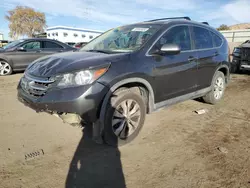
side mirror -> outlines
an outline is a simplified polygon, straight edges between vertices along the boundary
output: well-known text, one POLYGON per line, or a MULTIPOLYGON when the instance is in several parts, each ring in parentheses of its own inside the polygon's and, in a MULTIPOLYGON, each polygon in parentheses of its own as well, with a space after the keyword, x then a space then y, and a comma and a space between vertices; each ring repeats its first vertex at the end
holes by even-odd
POLYGON ((175 55, 180 53, 181 51, 180 47, 178 46, 180 45, 174 44, 165 44, 161 47, 160 51, 162 54, 171 55, 175 55))
POLYGON ((27 51, 22 47, 17 47, 16 50, 19 51, 27 51))

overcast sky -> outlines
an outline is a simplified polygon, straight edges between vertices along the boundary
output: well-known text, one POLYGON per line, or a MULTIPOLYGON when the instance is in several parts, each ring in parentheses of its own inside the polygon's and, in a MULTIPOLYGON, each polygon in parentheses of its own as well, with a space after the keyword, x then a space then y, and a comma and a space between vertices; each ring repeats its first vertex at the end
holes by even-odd
POLYGON ((8 10, 13 8, 18 5, 22 5, 31 7, 43 12, 46 14, 47 21, 47 25, 50 26, 62 25, 90 29, 102 30, 104 31, 110 28, 130 23, 152 19, 165 17, 184 16, 188 16, 192 19, 198 21, 208 21, 212 26, 217 27, 222 24, 230 25, 240 23, 250 22, 250 0, 217 0, 211 1, 203 0, 20 0, 1 0, 0 7, 0 32, 4 33, 6 39, 8 36, 8 23, 4 18, 4 16, 8 10))

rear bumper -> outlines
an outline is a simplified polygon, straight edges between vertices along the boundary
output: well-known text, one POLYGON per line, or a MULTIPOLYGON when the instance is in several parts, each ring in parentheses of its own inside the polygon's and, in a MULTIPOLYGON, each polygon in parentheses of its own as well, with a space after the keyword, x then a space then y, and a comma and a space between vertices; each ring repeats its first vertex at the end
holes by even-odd
POLYGON ((48 91, 44 96, 36 98, 30 95, 22 89, 20 82, 17 88, 18 92, 17 96, 19 101, 30 108, 38 112, 47 112, 52 114, 54 113, 59 114, 64 113, 77 114, 84 120, 93 122, 97 120, 99 116, 99 111, 102 101, 104 97, 108 91, 108 88, 101 84, 96 82, 96 83, 90 86, 83 86, 72 88, 68 88, 48 91))

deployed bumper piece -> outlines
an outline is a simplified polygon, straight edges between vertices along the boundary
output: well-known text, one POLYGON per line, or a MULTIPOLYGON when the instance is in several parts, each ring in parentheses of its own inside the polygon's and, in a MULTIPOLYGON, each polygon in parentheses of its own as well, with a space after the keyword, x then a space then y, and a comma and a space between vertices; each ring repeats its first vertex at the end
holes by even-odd
POLYGON ((77 125, 81 124, 82 120, 80 116, 77 114, 64 113, 58 116, 64 121, 62 122, 67 123, 73 125, 77 125))

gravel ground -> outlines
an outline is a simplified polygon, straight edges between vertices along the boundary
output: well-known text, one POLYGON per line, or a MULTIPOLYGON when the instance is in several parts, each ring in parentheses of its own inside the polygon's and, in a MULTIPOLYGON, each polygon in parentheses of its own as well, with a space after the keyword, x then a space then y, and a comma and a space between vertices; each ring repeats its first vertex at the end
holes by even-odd
POLYGON ((17 74, 6 77, 0 77, 0 100, 2 104, 0 110, 0 188, 91 188, 102 187, 121 188, 125 187, 132 188, 192 188, 196 187, 203 188, 214 188, 218 187, 235 188, 245 188, 250 187, 250 112, 249 104, 250 98, 250 74, 232 75, 231 82, 226 90, 224 99, 218 104, 214 106, 192 100, 180 103, 147 116, 146 123, 138 137, 130 144, 117 148, 94 144, 88 139, 87 128, 72 127, 64 123, 56 117, 43 113, 38 114, 17 101, 16 96, 16 85, 22 74, 17 74), (206 108, 208 112, 202 115, 198 115, 193 111, 206 108), (29 153, 40 151, 40 155, 30 158, 29 153))

